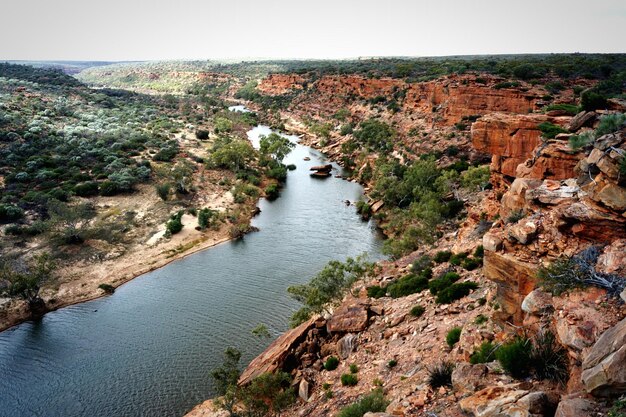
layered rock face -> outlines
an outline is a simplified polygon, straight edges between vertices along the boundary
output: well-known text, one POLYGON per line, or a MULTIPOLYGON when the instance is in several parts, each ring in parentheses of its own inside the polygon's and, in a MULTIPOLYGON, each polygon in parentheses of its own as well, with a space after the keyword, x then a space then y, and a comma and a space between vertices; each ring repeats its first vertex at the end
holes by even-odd
POLYGON ((523 316, 519 301, 535 287, 535 272, 541 258, 553 259, 563 255, 572 255, 594 243, 608 244, 626 238, 626 190, 619 175, 618 166, 626 149, 625 131, 599 137, 592 145, 580 150, 572 150, 567 141, 570 135, 560 135, 554 140, 542 140, 539 131, 533 131, 532 125, 547 120, 544 116, 514 116, 497 114, 483 117, 472 126, 472 142, 479 150, 493 154, 492 173, 495 183, 504 176, 512 180, 510 187, 503 181, 499 185, 507 191, 501 197, 500 215, 503 219, 483 238, 486 251, 484 275, 498 283, 498 292, 503 303, 503 317, 520 324, 523 316))
MULTIPOLYGON (((290 109, 290 113, 300 113, 312 116, 317 115, 327 117, 343 106, 353 107, 353 115, 363 111, 354 104, 358 99, 370 100, 382 97, 388 100, 392 98, 398 102, 404 115, 414 115, 396 120, 400 125, 404 124, 411 125, 415 117, 423 118, 427 121, 442 126, 451 126, 459 122, 465 117, 478 116, 493 112, 526 113, 536 110, 541 96, 546 92, 538 88, 528 87, 526 91, 508 88, 500 89, 493 88, 501 79, 491 76, 484 76, 481 84, 475 82, 477 77, 472 75, 452 75, 431 81, 410 83, 400 79, 382 78, 367 78, 356 75, 328 75, 316 80, 308 80, 303 76, 291 74, 273 74, 262 80, 258 87, 259 91, 269 95, 280 95, 305 90, 307 94, 301 94, 294 102, 290 109)), ((406 130, 399 126, 400 130, 406 130)))

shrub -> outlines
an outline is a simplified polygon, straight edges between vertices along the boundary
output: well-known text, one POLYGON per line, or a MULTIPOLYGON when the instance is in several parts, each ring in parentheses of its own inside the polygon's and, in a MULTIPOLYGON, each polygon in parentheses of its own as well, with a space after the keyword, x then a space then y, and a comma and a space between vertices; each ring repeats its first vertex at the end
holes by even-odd
POLYGON ((596 246, 592 246, 571 257, 563 257, 554 261, 550 265, 539 268, 537 275, 541 286, 556 295, 573 289, 594 286, 606 289, 610 295, 616 296, 623 290, 626 285, 626 280, 620 276, 598 272, 594 269, 601 251, 596 246))
POLYGON ((433 267, 433 263, 431 259, 428 255, 423 255, 412 263, 411 270, 415 273, 419 273, 428 268, 432 268, 433 267))
POLYGON ((451 378, 454 367, 454 363, 447 361, 440 362, 432 368, 428 370, 429 376, 429 380, 428 382, 431 388, 435 389, 444 386, 452 387, 452 382, 451 378))
POLYGON ((606 108, 608 104, 606 97, 592 90, 582 91, 581 98, 581 106, 584 110, 589 111, 606 108))
POLYGON ((18 220, 22 218, 24 214, 23 210, 15 205, 5 204, 0 204, 0 222, 13 222, 18 220))
POLYGON ((552 380, 564 384, 567 380, 569 376, 568 363, 568 358, 566 350, 558 344, 554 335, 551 331, 540 332, 535 338, 533 344, 531 356, 531 361, 538 378, 552 380))
POLYGON ((207 229, 206 228, 211 226, 216 215, 216 211, 212 210, 208 208, 204 208, 198 211, 198 225, 201 230, 207 229))
POLYGON ((182 230, 183 226, 182 222, 181 220, 184 213, 183 211, 180 211, 176 214, 171 216, 170 220, 166 223, 166 231, 173 235, 180 232, 182 230))
POLYGON ((324 366, 324 367, 327 371, 331 371, 334 370, 338 367, 339 363, 339 359, 333 356, 331 356, 325 361, 324 366))
POLYGON ((392 298, 398 298, 422 291, 428 287, 429 278, 428 274, 432 274, 432 270, 428 269, 428 273, 423 272, 419 275, 411 274, 405 276, 386 287, 388 292, 392 298))
POLYGON ((88 181, 74 186, 74 193, 78 196, 83 197, 87 197, 97 195, 99 191, 99 187, 97 182, 93 181, 88 181))
POLYGON ((481 325, 487 322, 488 320, 488 318, 484 315, 480 314, 475 318, 474 323, 478 325, 481 325))
POLYGON ((478 259, 469 257, 462 261, 462 267, 468 271, 471 271, 476 269, 482 265, 482 263, 481 259, 478 259))
POLYGON ((440 291, 437 296, 436 301, 439 304, 448 304, 454 301, 462 298, 466 296, 473 290, 477 289, 478 285, 474 282, 465 282, 461 283, 456 283, 440 291))
POLYGON ((446 342, 451 349, 460 339, 460 336, 462 331, 462 327, 454 327, 450 330, 449 330, 446 336, 446 342))
POLYGON ((209 133, 207 130, 201 129, 197 129, 195 132, 195 137, 200 140, 204 140, 208 139, 209 135, 209 133))
POLYGON ((393 359, 389 361, 388 362, 387 364, 388 368, 395 368, 393 367, 397 366, 397 361, 395 359, 393 359))
POLYGON ((498 347, 490 342, 486 341, 481 344, 479 348, 470 355, 470 363, 473 364, 486 363, 494 361, 496 358, 496 354, 498 347))
POLYGON ((571 149, 576 150, 587 146, 593 143, 594 139, 593 135, 589 132, 585 132, 579 135, 573 135, 569 137, 568 142, 571 149))
POLYGON ((551 123, 549 122, 543 122, 538 125, 539 130, 540 130, 545 138, 551 139, 555 138, 557 134, 563 133, 567 133, 567 130, 566 130, 559 126, 551 123))
POLYGON ((454 272, 448 272, 435 279, 431 280, 428 285, 429 290, 432 295, 437 295, 437 293, 444 289, 450 287, 454 283, 460 279, 460 275, 454 272))
POLYGON ((626 114, 609 114, 601 117, 598 126, 595 131, 595 136, 598 137, 618 131, 626 126, 626 114))
POLYGON ((390 151, 393 147, 392 141, 391 141, 395 134, 395 132, 392 127, 385 123, 376 119, 370 119, 360 123, 360 129, 354 132, 354 137, 361 143, 369 146, 374 149, 384 151, 390 151))
POLYGON ((551 104, 545 107, 545 111, 563 111, 571 115, 574 115, 578 113, 580 109, 578 106, 571 104, 551 104))
POLYGON ((279 187, 277 184, 273 183, 268 185, 267 185, 264 190, 267 199, 271 201, 277 199, 279 196, 279 187))
POLYGON ((155 189, 157 194, 163 201, 167 201, 170 192, 171 186, 171 185, 167 183, 164 183, 160 184, 156 184, 155 189))
POLYGON ((434 262, 438 264, 449 261, 451 256, 452 256, 452 252, 450 251, 438 251, 433 258, 434 262))
POLYGON ((350 364, 349 368, 351 373, 355 374, 355 373, 359 372, 357 371, 359 370, 357 365, 355 364, 350 364))
POLYGON ((367 287, 367 293, 368 297, 375 298, 380 298, 385 296, 386 294, 386 289, 379 286, 369 286, 371 287, 367 287))
POLYGON ((120 193, 121 191, 119 186, 115 182, 108 180, 104 180, 100 185, 100 195, 105 196, 113 196, 120 193))
POLYGON ((369 412, 375 413, 384 412, 389 403, 384 397, 382 389, 377 389, 359 399, 360 400, 342 409, 336 417, 361 417, 369 412))
POLYGON ((371 207, 369 203, 363 200, 359 200, 356 204, 356 208, 357 214, 359 214, 363 220, 365 220, 369 219, 372 213, 371 207))
POLYGON ((410 311, 410 315, 416 317, 420 317, 425 312, 425 308, 424 307, 420 305, 415 305, 417 306, 413 306, 410 311))
POLYGON ((342 374, 341 377, 341 382, 343 386, 354 386, 358 383, 358 379, 357 375, 351 373, 349 374, 342 374))
POLYGON ((476 258, 483 258, 484 256, 484 248, 482 244, 480 245, 478 245, 475 250, 473 256, 476 258))
POLYGON ((508 343, 502 345, 496 352, 496 358, 505 372, 516 378, 527 376, 530 370, 531 348, 532 348, 530 340, 525 338, 520 337, 508 343))
POLYGON ((467 258, 468 254, 466 253, 461 253, 457 254, 453 254, 450 258, 449 262, 453 265, 457 266, 461 265, 462 261, 466 258, 467 258))
POLYGON ((98 288, 104 291, 105 293, 110 294, 114 293, 116 288, 109 284, 103 283, 98 286, 98 288))

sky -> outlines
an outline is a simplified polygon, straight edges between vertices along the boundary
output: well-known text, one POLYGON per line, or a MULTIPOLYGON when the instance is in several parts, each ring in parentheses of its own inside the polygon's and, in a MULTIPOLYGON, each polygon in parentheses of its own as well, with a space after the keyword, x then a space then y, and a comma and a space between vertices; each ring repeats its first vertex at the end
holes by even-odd
POLYGON ((626 52, 626 0, 620 0, 360 0, 10 0, 0 0, 0 60, 132 60, 258 58, 353 58, 367 56, 427 56, 570 52, 626 52))

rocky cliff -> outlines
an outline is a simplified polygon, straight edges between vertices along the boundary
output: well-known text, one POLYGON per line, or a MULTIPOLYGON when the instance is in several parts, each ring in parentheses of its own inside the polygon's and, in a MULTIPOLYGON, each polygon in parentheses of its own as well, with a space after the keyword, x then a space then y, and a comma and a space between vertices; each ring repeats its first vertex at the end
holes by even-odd
MULTIPOLYGON (((386 120, 399 131, 394 143, 394 156, 404 160, 417 157, 420 151, 444 150, 451 145, 459 146, 476 160, 487 154, 491 159, 491 188, 466 201, 468 216, 458 229, 445 233, 432 248, 422 249, 394 262, 381 262, 381 273, 366 282, 358 282, 349 295, 326 316, 317 317, 280 337, 243 372, 242 383, 267 370, 284 369, 292 373, 299 402, 284 413, 289 416, 332 416, 379 386, 389 401, 384 416, 602 416, 615 398, 626 391, 625 333, 626 309, 616 292, 588 284, 582 289, 552 292, 538 284, 538 270, 560 259, 583 259, 596 278, 617 277, 619 289, 626 274, 626 191, 622 169, 626 152, 626 129, 595 135, 602 113, 585 112, 572 116, 557 112, 540 112, 546 93, 541 87, 522 84, 514 88, 496 88, 502 80, 492 76, 458 75, 421 83, 392 79, 371 79, 350 75, 309 79, 305 76, 275 75, 262 80, 259 89, 268 94, 283 94, 296 90, 301 91, 281 116, 308 141, 338 159, 351 155, 340 146, 347 140, 335 130, 324 140, 310 132, 306 119, 332 123, 338 109, 349 109, 348 121, 358 122, 373 116, 386 120), (415 261, 425 255, 435 258, 439 252, 470 253, 481 245, 484 250, 481 267, 473 271, 445 260, 432 266, 433 278, 455 271, 459 283, 476 282, 478 287, 456 301, 441 303, 431 289, 402 297, 369 298, 367 287, 386 287, 414 270, 415 261), (565 370, 561 378, 552 378, 538 372, 512 376, 493 358, 474 360, 483 345, 495 350, 518 337, 529 337, 525 350, 536 349, 545 335, 555 335, 549 351, 564 359, 550 374, 565 370), (448 384, 433 387, 431 380, 435 368, 448 361, 454 367, 448 384), (542 122, 561 127, 562 132, 550 139, 539 129, 542 122), (338 369, 326 370, 323 364, 331 355, 340 359, 338 369), (355 386, 342 385, 342 375, 352 373, 359 378, 355 386), (462 328, 458 342, 447 342, 451 328, 462 328), (590 138, 575 149, 569 143, 572 136, 590 138), (424 307, 423 313, 416 313, 415 306, 424 307)), ((570 92, 561 92, 555 101, 574 101, 570 92)), ((365 163, 373 163, 377 156, 368 153, 365 163)))

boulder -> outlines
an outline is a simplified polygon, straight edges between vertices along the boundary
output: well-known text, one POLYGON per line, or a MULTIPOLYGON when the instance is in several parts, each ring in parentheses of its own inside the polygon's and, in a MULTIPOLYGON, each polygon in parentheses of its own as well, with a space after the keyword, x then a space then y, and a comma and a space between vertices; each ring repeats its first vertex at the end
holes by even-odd
POLYGON ((299 399, 300 397, 304 402, 308 401, 310 397, 310 386, 309 382, 305 379, 304 378, 300 381, 299 385, 298 392, 299 399))
POLYGON ((502 243, 503 243, 502 239, 498 236, 494 234, 487 232, 483 237, 483 246, 485 251, 499 251, 502 247, 502 243))
POLYGON ((606 246, 599 257, 596 266, 596 270, 604 273, 620 275, 621 276, 626 276, 626 259, 624 255, 626 252, 626 239, 618 239, 613 241, 610 245, 606 246))
POLYGON ((554 417, 594 417, 598 414, 595 413, 596 405, 593 401, 581 398, 572 398, 570 399, 564 399, 560 401, 556 410, 554 417))
POLYGON ((293 358, 293 352, 306 337, 308 333, 315 325, 317 318, 312 318, 299 326, 286 332, 269 345, 264 352, 251 361, 247 368, 243 371, 239 379, 238 384, 244 386, 260 375, 267 372, 274 372, 283 368, 289 358, 293 358))
POLYGON ((482 386, 484 386, 484 379, 488 372, 487 366, 483 364, 479 364, 473 365, 466 362, 459 362, 451 375, 453 388, 459 392, 474 392, 482 386))
POLYGON ((350 333, 341 338, 337 343, 337 353, 341 359, 347 359, 352 352, 354 352, 358 344, 358 336, 354 334, 350 333))
POLYGON ((626 388, 626 317, 617 324, 603 333, 593 346, 584 360, 582 366, 583 371, 581 376, 585 390, 595 396, 602 395, 600 396, 623 393, 626 388))
POLYGON ((508 228, 508 232, 509 238, 517 241, 521 244, 526 245, 530 243, 537 235, 539 228, 539 224, 537 220, 532 218, 530 219, 523 219, 508 228))
POLYGON ((590 125, 595 119, 596 115, 595 112, 581 111, 572 118, 567 127, 568 132, 576 132, 582 127, 586 125, 590 125))
POLYGON ((340 332, 338 333, 359 332, 364 331, 368 324, 369 314, 368 315, 369 306, 364 303, 358 302, 341 306, 332 316, 327 323, 327 330, 331 333, 340 332))
POLYGON ((624 188, 612 183, 608 183, 596 194, 596 198, 600 201, 605 205, 613 210, 622 211, 626 210, 626 188, 624 188))
POLYGON ((543 183, 539 180, 533 179, 516 178, 511 185, 510 189, 504 194, 501 200, 500 216, 504 219, 508 218, 511 213, 524 209, 526 205, 527 194, 529 190, 539 187, 543 183))
POLYGON ((384 201, 382 200, 378 200, 371 205, 371 211, 372 213, 376 213, 383 207, 384 203, 384 201))
POLYGON ((556 406, 553 402, 552 397, 543 392, 529 392, 520 388, 520 384, 511 384, 509 385, 489 387, 477 392, 473 395, 460 400, 459 405, 463 411, 477 417, 501 417, 505 416, 526 417, 546 417, 553 414, 556 406))
POLYGON ((545 145, 540 145, 532 156, 527 160, 516 168, 516 177, 521 178, 547 179, 560 180, 576 177, 575 169, 579 161, 584 155, 581 151, 573 151, 566 141, 555 140, 545 145))
POLYGON ((546 293, 539 289, 535 289, 528 294, 523 300, 521 305, 521 309, 525 312, 532 315, 537 315, 539 316, 548 311, 553 309, 552 296, 548 293, 546 293))
POLYGON ((529 294, 535 287, 536 283, 536 265, 521 261, 512 255, 497 252, 485 251, 483 271, 484 276, 493 281, 497 284, 497 298, 502 308, 493 316, 500 321, 511 321, 515 324, 521 324, 523 320, 523 312, 521 309, 521 304, 525 296, 529 294))
POLYGON ((526 191, 525 198, 528 201, 538 201, 544 204, 551 205, 556 205, 567 201, 571 201, 578 196, 580 189, 577 185, 562 185, 558 182, 546 180, 538 187, 526 191))
POLYGON ((591 320, 573 321, 566 317, 557 317, 555 325, 558 339, 561 344, 575 350, 581 351, 583 349, 592 345, 596 339, 597 325, 591 320))

